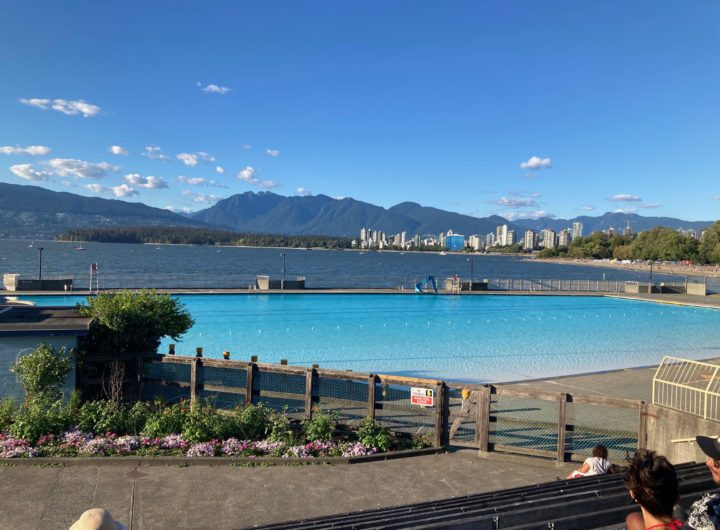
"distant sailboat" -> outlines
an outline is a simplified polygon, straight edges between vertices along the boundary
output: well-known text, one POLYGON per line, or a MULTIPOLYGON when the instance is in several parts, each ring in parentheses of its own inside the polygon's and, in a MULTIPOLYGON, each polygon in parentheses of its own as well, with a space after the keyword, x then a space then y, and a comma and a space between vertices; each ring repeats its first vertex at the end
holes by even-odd
POLYGON ((86 249, 85 247, 79 246, 77 247, 75 247, 74 250, 81 251, 85 251, 86 249))

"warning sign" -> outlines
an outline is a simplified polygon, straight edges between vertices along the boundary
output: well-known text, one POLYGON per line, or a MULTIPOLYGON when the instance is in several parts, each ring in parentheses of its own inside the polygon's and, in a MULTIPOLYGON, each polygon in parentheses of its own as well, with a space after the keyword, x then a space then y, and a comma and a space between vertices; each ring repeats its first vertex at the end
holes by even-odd
POLYGON ((411 387, 411 404, 415 405, 428 406, 430 407, 434 405, 434 390, 425 388, 411 387))

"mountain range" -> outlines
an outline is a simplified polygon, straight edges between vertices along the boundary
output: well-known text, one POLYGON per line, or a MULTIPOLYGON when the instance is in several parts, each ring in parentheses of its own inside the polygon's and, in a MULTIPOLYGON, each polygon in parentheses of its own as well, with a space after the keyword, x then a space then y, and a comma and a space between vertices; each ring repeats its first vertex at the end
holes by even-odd
POLYGON ((550 228, 556 231, 571 227, 573 222, 580 221, 584 226, 584 234, 613 227, 619 231, 629 225, 635 233, 657 226, 700 229, 710 226, 712 221, 690 222, 668 217, 644 217, 636 214, 610 213, 597 217, 522 219, 511 222, 497 215, 479 218, 425 206, 412 202, 405 202, 386 208, 350 198, 337 199, 324 195, 287 197, 269 192, 248 192, 231 196, 204 210, 184 215, 138 203, 81 196, 66 192, 55 192, 39 187, 0 183, 0 238, 49 239, 64 231, 77 228, 135 226, 171 226, 214 227, 246 232, 294 235, 315 235, 357 237, 361 228, 365 227, 391 234, 405 231, 409 234, 438 234, 452 229, 455 233, 483 235, 494 231, 498 225, 506 224, 519 235, 528 228, 535 230, 550 228))

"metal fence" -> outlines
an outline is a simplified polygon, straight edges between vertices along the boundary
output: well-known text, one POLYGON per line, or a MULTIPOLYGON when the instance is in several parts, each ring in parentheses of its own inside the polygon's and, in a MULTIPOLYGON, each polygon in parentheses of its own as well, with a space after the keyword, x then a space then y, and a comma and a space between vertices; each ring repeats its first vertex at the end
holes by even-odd
POLYGON ((645 403, 641 401, 552 393, 526 392, 488 385, 461 385, 434 380, 320 369, 171 355, 153 355, 145 358, 140 395, 147 400, 158 397, 170 403, 182 400, 208 400, 217 407, 228 408, 248 404, 261 404, 297 419, 310 417, 318 407, 335 415, 340 423, 356 428, 365 417, 372 417, 380 425, 397 434, 423 438, 434 446, 450 444, 477 448, 486 451, 499 451, 552 458, 562 461, 583 459, 590 455, 595 444, 608 446, 611 457, 618 459, 644 445, 645 403))
POLYGON ((697 361, 670 356, 664 356, 657 369, 653 378, 652 399, 653 403, 708 419, 720 421, 720 379, 718 375, 720 368, 720 364, 697 361))
POLYGON ((511 278, 507 279, 488 279, 488 290, 541 292, 550 291, 579 292, 590 292, 615 293, 624 292, 624 281, 590 280, 530 279, 518 279, 511 278))
POLYGON ((484 451, 506 452, 557 459, 558 461, 583 460, 592 454, 592 449, 599 444, 606 446, 612 459, 621 460, 637 449, 645 447, 645 403, 641 401, 559 393, 528 392, 489 385, 473 391, 465 390, 465 395, 460 402, 453 398, 451 388, 449 440, 451 444, 478 448, 484 451))

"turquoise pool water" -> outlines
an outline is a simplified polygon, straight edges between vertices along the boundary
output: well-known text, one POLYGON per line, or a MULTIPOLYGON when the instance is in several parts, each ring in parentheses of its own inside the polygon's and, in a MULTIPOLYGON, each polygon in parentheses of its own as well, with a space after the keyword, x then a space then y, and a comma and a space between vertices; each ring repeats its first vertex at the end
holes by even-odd
MULTIPOLYGON (((315 294, 289 295, 179 295, 197 322, 177 345, 177 353, 190 355, 201 345, 207 357, 221 357, 224 350, 229 350, 233 359, 247 360, 257 354, 261 362, 277 362, 286 358, 291 365, 319 364, 323 367, 376 373, 408 375, 458 381, 497 382, 655 364, 666 354, 700 359, 720 356, 720 310, 675 306, 600 297, 530 296, 471 296, 315 294)), ((81 297, 22 297, 42 305, 72 305, 85 299, 81 297)), ((166 351, 170 340, 164 340, 160 351, 166 351)))

